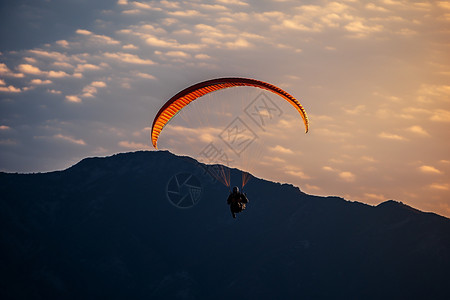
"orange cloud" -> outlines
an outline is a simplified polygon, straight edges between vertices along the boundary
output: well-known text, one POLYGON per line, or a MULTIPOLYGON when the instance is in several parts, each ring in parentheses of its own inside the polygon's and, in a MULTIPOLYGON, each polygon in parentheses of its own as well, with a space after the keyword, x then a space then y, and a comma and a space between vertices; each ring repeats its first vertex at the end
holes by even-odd
POLYGON ((404 141, 407 140, 406 138, 396 134, 386 133, 387 132, 383 132, 378 135, 381 138, 386 139, 397 140, 401 141, 400 140, 404 141))
POLYGON ((348 171, 344 171, 339 173, 339 177, 345 181, 350 182, 354 182, 356 178, 356 176, 352 173, 348 171))
POLYGON ((430 188, 440 190, 446 191, 450 190, 450 188, 449 184, 444 184, 434 183, 430 185, 430 188))
POLYGON ((413 133, 415 133, 422 136, 430 136, 430 134, 420 126, 416 125, 414 126, 412 126, 407 129, 409 131, 413 133))
POLYGON ((43 74, 44 72, 39 69, 39 68, 29 64, 20 64, 17 68, 20 72, 28 74, 39 75, 43 74))
POLYGON ((81 103, 82 101, 78 96, 74 95, 68 95, 64 97, 66 98, 65 99, 69 101, 70 102, 77 103, 81 103))
POLYGON ((424 165, 420 167, 419 166, 419 170, 422 172, 432 174, 442 174, 443 172, 432 166, 424 165))

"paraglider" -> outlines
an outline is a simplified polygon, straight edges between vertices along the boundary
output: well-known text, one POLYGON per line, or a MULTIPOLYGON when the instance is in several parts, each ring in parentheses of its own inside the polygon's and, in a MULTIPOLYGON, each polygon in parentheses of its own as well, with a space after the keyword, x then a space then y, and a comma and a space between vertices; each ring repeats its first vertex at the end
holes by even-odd
MULTIPOLYGON (((195 84, 180 91, 166 102, 157 113, 154 119, 151 130, 151 142, 155 149, 157 148, 158 139, 163 129, 172 118, 179 113, 182 109, 195 100, 212 92, 233 87, 253 87, 269 91, 286 100, 299 112, 305 127, 305 134, 309 129, 309 121, 305 110, 298 100, 282 89, 272 84, 257 80, 248 78, 243 78, 231 77, 229 78, 220 78, 209 80, 195 84)), ((236 213, 243 211, 246 207, 248 200, 245 194, 239 191, 239 187, 234 187, 227 200, 227 202, 230 208, 233 218, 236 218, 236 213)), ((223 168, 220 168, 219 176, 225 177, 220 181, 229 187, 230 185, 229 175, 226 175, 223 168)), ((249 173, 243 171, 242 176, 242 188, 249 179, 249 173)))

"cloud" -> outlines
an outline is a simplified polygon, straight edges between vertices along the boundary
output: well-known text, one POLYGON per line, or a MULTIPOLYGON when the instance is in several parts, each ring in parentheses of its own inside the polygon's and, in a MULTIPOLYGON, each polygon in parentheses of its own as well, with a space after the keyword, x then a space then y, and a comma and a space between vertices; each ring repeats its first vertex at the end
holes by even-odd
POLYGON ((121 141, 117 144, 120 146, 124 148, 131 149, 148 149, 149 147, 149 145, 141 143, 132 142, 128 141, 121 141))
POLYGON ((76 139, 72 137, 63 135, 61 134, 57 134, 53 136, 56 139, 58 139, 66 141, 74 144, 81 145, 85 146, 87 144, 81 139, 76 139))
POLYGON ((323 166, 322 169, 326 171, 334 172, 338 171, 337 170, 329 166, 323 166))
POLYGON ((164 54, 167 56, 178 58, 189 58, 190 56, 191 55, 187 53, 182 51, 169 51, 164 54))
POLYGON ((50 78, 59 78, 68 77, 69 75, 69 74, 63 71, 54 71, 52 70, 48 72, 47 75, 50 78))
POLYGON ((283 154, 294 154, 294 153, 291 149, 283 147, 284 146, 277 145, 273 147, 269 147, 270 152, 271 151, 276 152, 283 154))
POLYGON ((438 183, 434 183, 429 186, 429 187, 433 189, 444 191, 446 191, 450 190, 450 185, 445 183, 444 184, 438 183))
POLYGON ((95 81, 91 83, 91 86, 99 88, 103 88, 107 86, 105 82, 99 81, 95 81))
POLYGON ((229 5, 235 5, 244 6, 248 6, 249 4, 243 1, 237 0, 217 0, 217 2, 222 3, 229 5))
POLYGON ((216 136, 211 134, 212 133, 205 133, 207 132, 199 134, 199 140, 204 142, 206 143, 210 143, 216 140, 217 138, 216 136))
POLYGON ((74 68, 70 63, 57 61, 52 64, 57 67, 69 69, 73 69, 74 68))
POLYGON ((102 67, 92 64, 87 63, 85 64, 78 64, 75 70, 75 72, 82 72, 96 70, 100 70, 101 68, 102 67))
POLYGON ((86 86, 82 89, 82 94, 81 96, 86 98, 87 97, 95 97, 95 95, 97 92, 97 88, 94 87, 90 85, 86 86))
POLYGON ((120 42, 108 36, 104 35, 100 35, 94 34, 96 35, 92 35, 91 38, 94 42, 99 43, 103 43, 109 45, 119 45, 120 43, 120 42))
POLYGON ((135 14, 133 15, 141 14, 142 12, 141 10, 137 9, 128 9, 130 10, 125 10, 124 9, 123 14, 131 15, 135 14))
POLYGON ((381 2, 388 5, 397 6, 403 6, 403 3, 401 1, 389 0, 382 0, 381 2))
POLYGON ((340 178, 347 182, 354 182, 356 178, 356 176, 352 173, 348 171, 342 171, 344 172, 340 172, 339 175, 340 178))
POLYGON ((167 48, 176 47, 178 44, 176 40, 172 39, 168 40, 164 40, 154 36, 148 36, 150 37, 146 37, 145 41, 148 45, 153 46, 167 48))
POLYGON ((243 38, 239 38, 234 41, 228 42, 225 43, 226 47, 230 49, 237 49, 250 47, 252 44, 247 41, 247 40, 243 38))
POLYGON ((310 179, 311 177, 307 175, 302 171, 298 171, 290 170, 285 172, 288 174, 302 179, 310 179))
POLYGON ((16 68, 21 72, 26 74, 37 75, 42 75, 47 76, 51 78, 57 78, 66 77, 70 75, 63 71, 53 71, 53 70, 46 72, 48 71, 43 71, 39 69, 39 68, 29 64, 21 64, 16 68))
POLYGON ((407 130, 413 133, 417 134, 421 136, 430 136, 430 134, 420 126, 416 125, 407 128, 407 130))
POLYGON ((30 81, 31 84, 36 85, 46 85, 54 83, 50 80, 49 80, 34 79, 30 81))
POLYGON ((93 32, 83 29, 77 29, 76 32, 78 34, 86 37, 91 41, 98 44, 114 45, 118 45, 121 43, 120 42, 108 36, 104 35, 94 34, 93 32))
MULTIPOLYGON (((355 10, 352 6, 342 3, 334 2, 330 2, 324 5, 303 5, 295 8, 295 14, 291 11, 281 12, 273 12, 271 18, 267 18, 267 13, 261 16, 261 20, 269 21, 273 22, 272 28, 276 30, 296 30, 305 33, 319 33, 328 30, 333 30, 335 34, 339 32, 346 34, 350 33, 352 37, 362 38, 374 33, 380 32, 384 29, 383 25, 377 24, 373 24, 374 20, 367 18, 361 10, 355 10)), ((368 8, 375 9, 380 7, 368 5, 368 8)), ((330 47, 334 49, 335 47, 330 47)))
POLYGON ((105 56, 109 58, 123 62, 134 64, 148 65, 152 65, 155 64, 152 60, 148 59, 143 59, 136 55, 122 52, 118 52, 116 53, 104 53, 104 57, 105 56))
POLYGON ((36 64, 37 62, 37 60, 35 58, 31 57, 24 57, 23 60, 31 64, 36 64))
POLYGON ((98 89, 96 88, 104 88, 107 86, 106 83, 105 83, 101 81, 95 81, 90 84, 86 86, 82 89, 82 92, 81 97, 95 97, 96 93, 97 95, 98 89))
POLYGON ((74 103, 80 103, 82 102, 81 98, 77 97, 79 96, 73 95, 66 95, 65 98, 68 101, 74 103))
POLYGON ((136 71, 135 76, 145 79, 149 79, 154 80, 156 79, 156 77, 152 75, 147 73, 137 72, 136 71))
POLYGON ((127 50, 131 49, 129 50, 134 50, 139 49, 138 47, 132 44, 125 44, 127 45, 123 45, 122 48, 127 50))
POLYGON ((0 125, 0 130, 3 131, 9 130, 12 129, 8 126, 4 125, 0 125))
POLYGON ((180 17, 198 17, 202 15, 199 11, 195 10, 185 10, 181 11, 178 11, 168 12, 168 14, 173 16, 180 17))
POLYGON ((419 167, 419 170, 424 173, 435 174, 442 174, 443 172, 439 170, 432 166, 424 165, 419 167))
POLYGON ((365 197, 370 199, 375 200, 382 202, 386 201, 387 199, 384 195, 380 194, 370 193, 364 193, 364 195, 365 197))
POLYGON ((217 11, 223 11, 228 10, 228 8, 222 5, 214 4, 199 4, 198 7, 199 7, 206 10, 217 11))
POLYGON ((450 10, 450 2, 446 1, 438 1, 437 4, 441 7, 447 10, 450 10))
POLYGON ((418 94, 417 101, 427 104, 432 103, 445 101, 449 101, 450 99, 450 85, 442 85, 426 84, 422 84, 418 90, 418 94))
POLYGON ((406 141, 407 140, 406 138, 396 134, 386 133, 387 132, 382 132, 378 135, 378 137, 385 139, 406 141))
POLYGON ((148 3, 145 3, 134 1, 130 3, 138 9, 149 10, 162 10, 161 8, 157 8, 152 6, 148 3))
POLYGON ((428 115, 432 113, 433 112, 429 109, 424 108, 420 107, 416 107, 415 106, 411 107, 406 107, 402 108, 402 111, 407 114, 413 114, 424 115, 428 115))
POLYGON ((69 42, 65 40, 61 40, 54 42, 58 45, 59 45, 64 48, 69 48, 69 42))
POLYGON ((437 110, 433 112, 432 116, 429 118, 433 121, 440 122, 450 122, 450 111, 445 110, 441 109, 437 109, 437 110))
POLYGON ((377 11, 382 12, 388 12, 389 10, 383 7, 375 5, 374 3, 369 3, 367 4, 366 4, 365 8, 369 10, 377 11))
POLYGON ((303 21, 304 20, 297 20, 293 19, 293 20, 286 19, 282 21, 282 26, 287 29, 293 29, 295 30, 308 32, 308 31, 312 32, 316 32, 321 31, 322 28, 323 27, 316 23, 309 27, 304 24, 303 21))
POLYGON ((92 32, 91 32, 87 30, 81 29, 77 29, 76 32, 77 34, 84 35, 92 35, 92 32))
POLYGON ((32 49, 27 51, 28 52, 31 54, 37 55, 45 58, 49 58, 55 60, 55 61, 66 62, 71 60, 71 58, 65 54, 55 51, 47 51, 40 49, 32 49))
POLYGON ((205 54, 196 54, 195 57, 197 59, 204 60, 211 59, 211 58, 209 55, 205 54))
POLYGON ((37 75, 41 75, 45 73, 39 69, 39 68, 29 64, 21 64, 17 67, 17 71, 18 70, 23 73, 37 75))
POLYGON ((57 94, 58 95, 62 94, 62 92, 58 90, 52 89, 48 89, 47 92, 53 94, 57 94))
POLYGON ((4 86, 0 86, 0 92, 15 93, 20 93, 22 90, 19 88, 17 88, 11 85, 7 86, 8 87, 4 86))
POLYGON ((371 33, 383 31, 383 26, 381 25, 376 25, 370 26, 366 25, 361 21, 355 21, 346 25, 345 28, 346 29, 350 32, 358 34, 358 36, 365 36, 371 33))
POLYGON ((176 2, 164 0, 160 1, 160 2, 164 7, 172 9, 176 9, 180 8, 180 4, 176 2))
POLYGON ((306 190, 310 191, 314 191, 316 192, 321 190, 321 188, 315 185, 306 184, 305 183, 304 188, 306 188, 306 190))

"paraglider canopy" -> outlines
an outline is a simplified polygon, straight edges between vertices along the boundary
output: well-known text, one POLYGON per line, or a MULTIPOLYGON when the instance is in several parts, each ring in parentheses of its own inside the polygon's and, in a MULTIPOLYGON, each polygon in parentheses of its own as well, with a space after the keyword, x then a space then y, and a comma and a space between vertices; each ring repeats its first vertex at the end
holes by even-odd
POLYGON ((305 132, 308 132, 309 126, 308 118, 304 109, 298 100, 282 89, 274 85, 258 80, 246 78, 231 78, 222 78, 214 79, 198 83, 183 90, 178 93, 166 102, 156 115, 152 126, 151 135, 152 145, 157 149, 157 142, 160 134, 165 125, 182 109, 194 100, 211 92, 227 88, 241 86, 249 86, 267 90, 287 100, 300 114, 303 120, 305 127, 305 132))

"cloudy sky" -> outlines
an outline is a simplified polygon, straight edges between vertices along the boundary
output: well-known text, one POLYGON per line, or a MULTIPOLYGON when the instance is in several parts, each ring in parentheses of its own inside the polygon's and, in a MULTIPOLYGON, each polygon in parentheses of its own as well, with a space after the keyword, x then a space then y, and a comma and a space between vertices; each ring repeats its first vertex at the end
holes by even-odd
MULTIPOLYGON (((257 131, 259 152, 245 157, 259 158, 249 167, 256 176, 276 181, 291 183, 312 194, 341 196, 351 200, 374 204, 393 198, 420 209, 450 216, 450 2, 443 1, 351 0, 338 2, 326 1, 263 0, 165 1, 13 0, 0 3, 0 170, 8 172, 42 172, 67 168, 83 158, 151 148, 149 128, 159 107, 178 91, 194 83, 217 77, 250 77, 280 86, 302 101, 310 120, 310 132, 305 135, 297 112, 290 105, 279 104, 280 112, 267 129, 257 131)), ((185 148, 195 137, 183 123, 168 124, 160 139, 174 153, 190 152, 185 148)), ((215 118, 198 128, 199 140, 210 142, 220 138, 224 124, 215 123, 215 118)), ((246 113, 220 109, 233 120, 242 114, 242 121, 251 124, 246 113)), ((259 93, 232 91, 231 97, 259 97, 259 93)))

